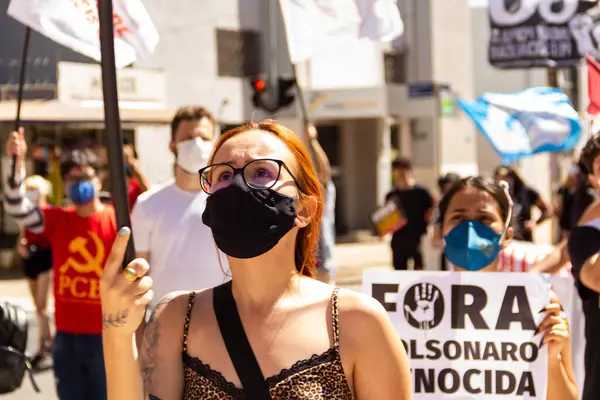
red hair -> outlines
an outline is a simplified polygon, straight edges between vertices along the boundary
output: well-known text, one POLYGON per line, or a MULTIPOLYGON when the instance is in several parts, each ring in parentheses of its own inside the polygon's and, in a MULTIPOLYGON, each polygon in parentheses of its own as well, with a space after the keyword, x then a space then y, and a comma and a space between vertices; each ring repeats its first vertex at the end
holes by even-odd
POLYGON ((272 134, 285 144, 292 154, 296 162, 297 170, 294 174, 301 188, 300 197, 311 196, 317 200, 317 209, 315 215, 307 226, 300 229, 296 238, 295 253, 295 265, 298 272, 302 275, 313 277, 317 261, 317 253, 323 205, 321 186, 308 151, 303 143, 293 131, 271 120, 266 120, 262 122, 252 122, 228 131, 221 135, 215 144, 213 151, 209 160, 209 166, 213 161, 215 155, 224 143, 231 138, 249 131, 257 130, 272 134))

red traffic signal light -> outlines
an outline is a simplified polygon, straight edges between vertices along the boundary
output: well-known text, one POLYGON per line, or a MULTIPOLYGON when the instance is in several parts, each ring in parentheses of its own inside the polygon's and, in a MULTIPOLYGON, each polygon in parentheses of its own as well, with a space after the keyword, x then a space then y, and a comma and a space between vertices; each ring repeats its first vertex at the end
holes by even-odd
POLYGON ((255 91, 260 92, 261 92, 265 91, 266 85, 264 80, 262 79, 255 79, 253 82, 253 84, 255 91))
POLYGON ((252 95, 252 100, 254 107, 261 109, 266 109, 263 99, 263 97, 266 93, 266 83, 264 79, 257 78, 253 78, 249 81, 251 82, 253 94, 252 95))
POLYGON ((279 77, 277 79, 277 85, 273 88, 274 92, 270 94, 271 86, 267 87, 265 79, 255 76, 249 80, 252 86, 252 102, 255 108, 264 110, 270 113, 276 113, 280 108, 287 107, 292 104, 295 98, 294 86, 297 84, 295 78, 292 79, 279 77), (265 98, 267 94, 274 99, 265 98))

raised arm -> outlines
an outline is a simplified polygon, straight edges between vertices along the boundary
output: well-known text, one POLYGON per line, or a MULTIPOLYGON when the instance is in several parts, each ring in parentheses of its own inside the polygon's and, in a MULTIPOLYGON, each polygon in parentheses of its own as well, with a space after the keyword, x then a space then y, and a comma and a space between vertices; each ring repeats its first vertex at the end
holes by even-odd
POLYGON ((554 210, 551 204, 545 201, 540 197, 535 201, 535 206, 540 210, 541 214, 537 221, 536 220, 536 225, 539 225, 546 220, 554 215, 554 210))
POLYGON ((553 248, 555 249, 540 261, 535 263, 534 266, 527 272, 536 273, 543 273, 554 274, 558 272, 569 260, 569 255, 567 249, 567 239, 564 239, 558 244, 553 248))
POLYGON ((311 122, 306 128, 307 139, 309 140, 310 148, 314 154, 317 169, 318 177, 321 183, 326 186, 332 175, 330 162, 326 153, 318 141, 318 133, 316 128, 311 122))
POLYGON ((129 264, 127 270, 133 273, 133 279, 120 271, 130 233, 129 229, 122 227, 114 243, 102 276, 100 285, 101 293, 103 328, 102 336, 108 394, 108 400, 139 400, 148 399, 173 400, 182 398, 183 388, 183 372, 181 354, 181 341, 186 305, 186 298, 164 301, 156 308, 145 335, 141 353, 141 367, 135 340, 135 332, 144 315, 146 306, 152 299, 152 279, 146 275, 149 269, 148 262, 139 258, 129 264))
POLYGON ((4 208, 7 214, 13 218, 21 229, 25 229, 35 233, 42 233, 44 230, 44 216, 42 210, 25 197, 23 184, 25 177, 25 171, 24 160, 27 150, 27 145, 24 136, 24 132, 21 127, 18 132, 12 132, 6 144, 5 153, 9 158, 16 157, 15 173, 14 182, 9 179, 12 171, 9 169, 3 172, 4 196, 4 208))

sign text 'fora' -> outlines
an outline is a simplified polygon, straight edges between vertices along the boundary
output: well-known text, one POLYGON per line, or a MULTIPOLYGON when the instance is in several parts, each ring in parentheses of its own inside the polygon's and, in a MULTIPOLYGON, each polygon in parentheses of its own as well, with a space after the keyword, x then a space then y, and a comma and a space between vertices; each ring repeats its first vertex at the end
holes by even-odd
MULTIPOLYGON (((452 285, 450 306, 451 324, 451 329, 465 329, 465 323, 468 317, 476 330, 508 330, 513 322, 521 323, 522 330, 536 330, 536 325, 530 307, 526 291, 523 286, 508 286, 504 294, 500 311, 492 329, 489 324, 484 318, 482 313, 488 302, 487 292, 482 287, 471 285, 452 285), (517 310, 513 309, 516 302, 517 310)), ((372 284, 372 296, 380 302, 388 312, 397 312, 397 302, 386 302, 386 293, 398 293, 400 284, 372 284)), ((435 303, 430 306, 435 308, 435 303)))

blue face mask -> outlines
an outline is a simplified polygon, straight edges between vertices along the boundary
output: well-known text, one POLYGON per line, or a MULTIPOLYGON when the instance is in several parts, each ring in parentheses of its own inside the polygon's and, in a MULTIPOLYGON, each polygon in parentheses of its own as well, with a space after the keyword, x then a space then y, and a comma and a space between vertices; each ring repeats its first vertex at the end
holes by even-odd
POLYGON ((454 227, 444 238, 445 242, 444 253, 446 257, 452 264, 470 271, 478 271, 491 264, 497 257, 502 247, 502 242, 505 232, 498 233, 486 225, 476 220, 467 220, 454 227))
POLYGON ((92 182, 88 181, 78 181, 72 185, 69 191, 70 198, 75 205, 84 205, 89 203, 95 198, 96 192, 95 188, 92 182))

